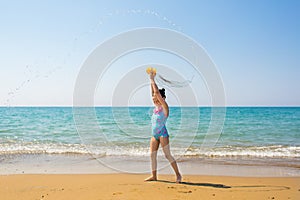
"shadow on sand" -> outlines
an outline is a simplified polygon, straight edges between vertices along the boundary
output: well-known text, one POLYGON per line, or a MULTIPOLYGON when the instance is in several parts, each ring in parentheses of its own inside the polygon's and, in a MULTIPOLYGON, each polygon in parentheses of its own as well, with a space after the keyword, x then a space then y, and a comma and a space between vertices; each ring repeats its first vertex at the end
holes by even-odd
MULTIPOLYGON (((185 182, 181 182, 180 184, 184 185, 199 186, 206 187, 221 188, 228 189, 226 188, 231 188, 231 186, 229 186, 221 184, 205 183, 201 183, 185 182)), ((157 180, 157 182, 169 183, 176 184, 175 182, 164 180, 157 180)))

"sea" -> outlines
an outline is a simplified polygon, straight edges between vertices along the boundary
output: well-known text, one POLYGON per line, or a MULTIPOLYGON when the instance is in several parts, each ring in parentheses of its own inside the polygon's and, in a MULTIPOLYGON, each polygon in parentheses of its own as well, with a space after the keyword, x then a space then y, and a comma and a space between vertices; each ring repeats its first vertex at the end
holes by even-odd
MULTIPOLYGON (((154 107, 95 107, 91 108, 79 107, 0 107, 0 163, 2 167, 0 173, 20 173, 30 169, 46 168, 43 172, 60 172, 53 170, 59 163, 71 158, 72 162, 66 162, 60 167, 66 169, 68 164, 81 166, 81 170, 88 165, 88 160, 95 160, 104 166, 96 172, 100 172, 106 167, 123 172, 143 172, 144 167, 149 165, 149 147, 151 136, 151 118, 154 107), (81 164, 86 161, 86 165, 81 164)), ((183 165, 187 171, 197 172, 197 166, 201 171, 201 165, 223 165, 229 168, 233 166, 250 166, 263 168, 276 167, 291 169, 295 175, 300 175, 300 107, 170 107, 170 114, 167 121, 171 152, 178 163, 183 165), (187 163, 192 163, 192 170, 187 163)), ((160 160, 165 160, 160 148, 158 155, 160 160)))

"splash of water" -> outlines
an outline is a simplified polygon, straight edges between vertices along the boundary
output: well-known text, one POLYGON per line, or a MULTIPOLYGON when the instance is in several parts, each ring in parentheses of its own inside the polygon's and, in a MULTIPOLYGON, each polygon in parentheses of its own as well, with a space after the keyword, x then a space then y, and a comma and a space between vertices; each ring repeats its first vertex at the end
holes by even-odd
POLYGON ((188 79, 189 80, 181 81, 169 80, 163 77, 162 75, 158 74, 157 73, 156 79, 159 84, 163 86, 165 86, 179 88, 187 87, 191 84, 194 77, 194 76, 193 74, 192 78, 188 79))
MULTIPOLYGON (((32 83, 38 79, 43 78, 49 78, 59 70, 66 66, 67 62, 72 56, 72 55, 76 53, 76 49, 78 50, 77 46, 79 41, 86 36, 96 32, 100 31, 102 26, 109 21, 112 17, 116 16, 120 16, 135 15, 138 17, 145 15, 152 16, 159 20, 165 22, 169 26, 178 31, 182 31, 181 27, 167 17, 153 10, 147 9, 130 9, 124 10, 116 9, 118 10, 111 11, 105 14, 99 18, 98 23, 94 27, 89 30, 83 32, 74 38, 72 43, 73 43, 72 47, 71 52, 69 52, 63 57, 63 61, 59 64, 54 66, 56 67, 50 66, 50 70, 43 73, 38 70, 38 66, 45 66, 46 61, 39 64, 36 62, 33 64, 26 64, 24 72, 25 76, 24 80, 21 81, 18 86, 10 90, 7 94, 6 100, 4 100, 3 105, 9 107, 18 94, 26 87, 31 83, 32 83)), ((163 77, 159 80, 163 83, 171 85, 171 87, 185 87, 185 85, 189 83, 189 81, 185 82, 180 82, 172 81, 172 83, 167 81, 163 77)), ((50 56, 47 57, 49 60, 50 56)))

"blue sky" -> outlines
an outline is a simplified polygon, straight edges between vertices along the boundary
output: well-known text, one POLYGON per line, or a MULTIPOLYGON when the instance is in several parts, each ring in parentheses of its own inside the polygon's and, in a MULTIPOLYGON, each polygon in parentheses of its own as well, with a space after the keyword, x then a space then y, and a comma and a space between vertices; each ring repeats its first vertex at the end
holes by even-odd
MULTIPOLYGON (((84 61, 94 49, 104 41, 122 32, 136 28, 145 27, 156 27, 165 28, 181 32, 197 41, 207 52, 216 65, 224 83, 227 105, 258 105, 263 106, 300 105, 299 80, 300 70, 300 5, 299 1, 184 1, 155 1, 24 1, 0 1, 0 23, 1 27, 0 48, 0 106, 26 105, 45 106, 52 105, 71 106, 76 78, 84 61)), ((116 83, 120 75, 119 66, 117 65, 102 82, 105 87, 97 92, 95 99, 98 105, 109 105, 112 96, 106 92, 113 89, 108 87, 116 83)), ((124 60, 123 67, 124 73, 130 69, 130 65, 139 64, 133 61, 138 57, 142 62, 162 62, 176 66, 175 59, 158 52, 144 52, 143 56, 152 55, 144 61, 141 55, 131 56, 124 60)), ((147 87, 135 94, 146 98, 135 97, 137 104, 150 104, 147 87)), ((196 91, 199 99, 199 105, 209 105, 209 94, 205 90, 196 91)), ((202 80, 193 80, 198 84, 205 88, 202 80)), ((187 79, 193 71, 187 70, 187 79)), ((171 104, 177 104, 170 98, 171 104)), ((130 100, 134 106, 134 101, 130 100)))

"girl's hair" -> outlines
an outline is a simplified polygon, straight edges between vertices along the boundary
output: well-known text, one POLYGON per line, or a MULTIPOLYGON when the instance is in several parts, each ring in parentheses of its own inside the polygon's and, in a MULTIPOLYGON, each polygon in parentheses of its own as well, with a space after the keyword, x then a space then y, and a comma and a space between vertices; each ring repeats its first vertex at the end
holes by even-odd
POLYGON ((192 81, 194 77, 194 74, 193 76, 190 80, 180 81, 169 80, 165 78, 159 74, 158 75, 156 78, 157 82, 161 84, 162 85, 164 85, 170 87, 180 88, 189 86, 192 81))
POLYGON ((162 97, 165 98, 166 98, 165 91, 165 89, 163 88, 161 89, 159 89, 159 91, 162 97))

